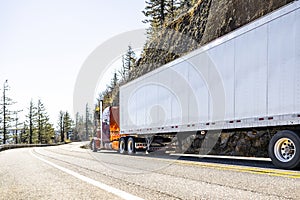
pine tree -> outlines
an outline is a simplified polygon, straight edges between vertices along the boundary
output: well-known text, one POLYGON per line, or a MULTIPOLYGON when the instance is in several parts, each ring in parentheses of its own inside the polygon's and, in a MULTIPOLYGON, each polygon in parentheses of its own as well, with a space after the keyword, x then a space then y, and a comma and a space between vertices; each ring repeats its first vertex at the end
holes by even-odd
POLYGON ((146 1, 146 6, 144 11, 142 11, 146 18, 143 22, 146 23, 150 23, 151 28, 155 30, 163 27, 164 23, 168 20, 168 21, 173 20, 175 19, 179 12, 178 11, 179 9, 188 8, 195 4, 195 0, 148 0, 150 1, 146 1))
POLYGON ((31 100, 30 103, 29 109, 28 107, 29 112, 27 116, 27 121, 29 125, 29 144, 33 144, 33 141, 35 137, 35 125, 37 114, 36 110, 38 109, 34 106, 33 100, 31 100))
POLYGON ((112 80, 111 80, 112 96, 113 94, 112 98, 113 100, 112 105, 114 106, 118 106, 119 104, 119 81, 117 75, 117 73, 115 72, 112 80))
POLYGON ((125 59, 123 54, 122 57, 122 66, 120 70, 118 72, 121 77, 121 81, 126 81, 126 74, 125 63, 125 59))
POLYGON ((77 125, 78 135, 78 139, 84 140, 83 139, 86 137, 83 135, 85 127, 84 124, 84 117, 82 115, 78 115, 78 121, 77 125))
POLYGON ((134 67, 136 59, 135 52, 133 51, 131 46, 129 45, 126 53, 124 58, 125 70, 128 72, 130 72, 134 67))
POLYGON ((89 127, 90 127, 91 122, 90 117, 90 113, 89 108, 87 103, 86 105, 86 114, 85 118, 86 116, 85 125, 85 136, 86 140, 88 140, 90 135, 89 127))
POLYGON ((118 79, 117 74, 115 71, 114 74, 112 81, 111 79, 111 86, 109 86, 113 89, 115 89, 116 88, 118 84, 118 79))
POLYGON ((37 127, 38 137, 38 141, 39 143, 43 143, 43 136, 47 135, 46 134, 45 130, 45 126, 48 120, 48 116, 47 115, 46 110, 43 103, 42 103, 40 99, 38 100, 37 109, 37 127))
POLYGON ((64 116, 64 112, 62 111, 60 111, 59 114, 58 124, 60 132, 60 142, 64 142, 65 137, 64 136, 64 131, 65 133, 64 126, 64 122, 63 124, 64 116))
POLYGON ((20 143, 28 143, 28 133, 27 135, 28 131, 28 128, 25 122, 23 123, 23 127, 20 134, 20 143))
POLYGON ((79 124, 80 116, 78 112, 77 112, 75 116, 75 125, 73 133, 74 135, 74 140, 79 140, 79 131, 80 129, 79 124))
POLYGON ((170 22, 171 19, 171 21, 175 19, 178 13, 178 10, 180 6, 180 2, 182 1, 178 0, 167 0, 166 3, 166 9, 167 17, 170 22))
POLYGON ((14 136, 13 135, 15 142, 13 143, 18 144, 18 140, 21 144, 21 138, 22 137, 18 137, 18 132, 19 128, 18 127, 23 124, 18 122, 20 121, 19 120, 18 113, 19 113, 23 110, 17 110, 19 111, 14 111, 13 113, 15 116, 13 119, 15 123, 14 122, 15 127, 15 131, 14 136), (17 139, 19 138, 19 140, 17 139))
POLYGON ((179 4, 179 8, 181 11, 181 13, 188 11, 197 1, 193 0, 181 0, 179 4))
MULTIPOLYGON (((135 52, 133 51, 131 46, 129 45, 127 50, 125 54, 126 55, 122 55, 122 66, 118 73, 121 77, 121 83, 122 81, 126 82, 130 77, 132 71, 135 67, 136 57, 135 52)), ((116 72, 114 75, 118 76, 117 75, 116 72)))
POLYGON ((49 123, 49 119, 48 118, 47 122, 46 122, 44 127, 45 131, 46 134, 45 134, 43 139, 45 143, 49 144, 50 142, 51 144, 52 140, 53 138, 54 140, 55 132, 53 125, 49 123))
POLYGON ((130 79, 132 71, 135 67, 136 57, 135 52, 133 51, 131 46, 129 45, 125 55, 123 56, 122 57, 122 68, 120 72, 119 72, 121 75, 124 81, 128 81, 126 80, 130 79))
POLYGON ((64 113, 63 122, 63 123, 65 134, 68 141, 70 138, 70 134, 72 131, 72 123, 73 123, 71 118, 68 112, 67 111, 64 113))
POLYGON ((150 23, 151 27, 155 29, 156 28, 162 28, 163 24, 164 24, 165 18, 167 14, 166 7, 166 0, 148 0, 150 1, 146 1, 147 6, 146 6, 144 11, 142 11, 145 16, 148 18, 143 21, 145 23, 150 23))
POLYGON ((37 106, 37 112, 36 123, 37 127, 38 143, 49 143, 54 136, 55 133, 52 131, 54 130, 53 125, 49 122, 50 120, 45 107, 41 100, 39 98, 37 106))
POLYGON ((12 112, 9 110, 9 106, 13 105, 15 102, 11 101, 13 100, 7 96, 7 92, 9 89, 8 80, 6 80, 3 85, 3 95, 1 99, 1 107, 0 112, 2 120, 3 125, 2 130, 2 137, 3 135, 2 143, 5 144, 6 144, 8 138, 9 140, 9 128, 11 125, 10 123, 12 119, 11 116, 12 112))

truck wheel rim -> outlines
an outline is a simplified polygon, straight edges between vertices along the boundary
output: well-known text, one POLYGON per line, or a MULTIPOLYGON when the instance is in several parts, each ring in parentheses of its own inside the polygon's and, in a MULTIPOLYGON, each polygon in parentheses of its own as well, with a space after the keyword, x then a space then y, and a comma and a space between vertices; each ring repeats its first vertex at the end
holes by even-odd
POLYGON ((292 160, 295 156, 296 152, 296 148, 294 143, 291 139, 287 138, 281 138, 275 143, 274 148, 274 153, 277 159, 282 162, 288 162, 292 160))

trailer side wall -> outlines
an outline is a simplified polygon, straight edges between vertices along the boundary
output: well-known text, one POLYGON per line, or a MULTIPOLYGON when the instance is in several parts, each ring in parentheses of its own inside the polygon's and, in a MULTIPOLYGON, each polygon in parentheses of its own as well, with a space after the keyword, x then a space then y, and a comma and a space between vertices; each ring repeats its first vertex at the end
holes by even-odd
POLYGON ((300 124, 299 118, 300 108, 300 2, 297 1, 285 7, 251 23, 189 54, 151 72, 125 85, 120 88, 120 117, 121 133, 134 133, 145 134, 163 132, 238 128, 295 124, 300 124))

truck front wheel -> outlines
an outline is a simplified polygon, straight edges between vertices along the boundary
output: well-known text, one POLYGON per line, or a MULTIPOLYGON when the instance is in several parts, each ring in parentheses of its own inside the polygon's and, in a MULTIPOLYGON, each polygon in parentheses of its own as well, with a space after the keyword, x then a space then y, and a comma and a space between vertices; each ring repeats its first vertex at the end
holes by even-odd
POLYGON ((300 167, 300 136, 296 133, 292 131, 286 130, 279 132, 273 136, 270 142, 269 147, 269 155, 274 165, 280 168, 290 169, 294 169, 300 167))
POLYGON ((119 143, 119 153, 124 154, 126 153, 126 142, 125 138, 120 138, 119 143))

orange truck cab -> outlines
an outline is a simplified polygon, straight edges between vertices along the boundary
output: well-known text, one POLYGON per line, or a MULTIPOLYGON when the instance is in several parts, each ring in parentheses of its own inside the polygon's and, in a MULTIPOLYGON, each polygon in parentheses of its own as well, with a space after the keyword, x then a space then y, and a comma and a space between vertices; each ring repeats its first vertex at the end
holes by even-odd
POLYGON ((100 123, 102 123, 102 131, 100 127, 97 130, 97 136, 92 139, 91 146, 92 150, 97 151, 97 150, 102 148, 107 149, 111 149, 118 150, 119 146, 120 133, 119 118, 119 107, 115 106, 112 106, 105 108, 102 115, 102 119, 100 123), (101 146, 101 142, 102 140, 102 144, 101 146))

